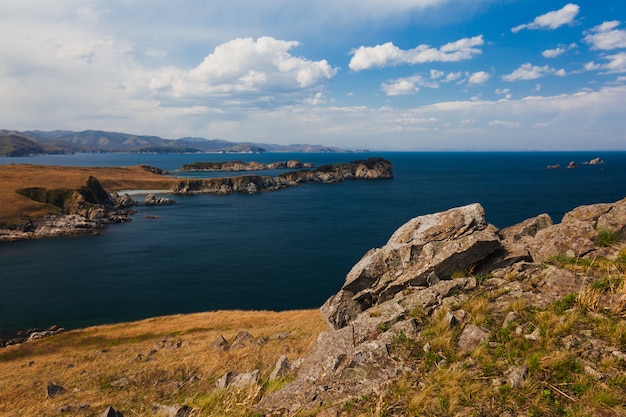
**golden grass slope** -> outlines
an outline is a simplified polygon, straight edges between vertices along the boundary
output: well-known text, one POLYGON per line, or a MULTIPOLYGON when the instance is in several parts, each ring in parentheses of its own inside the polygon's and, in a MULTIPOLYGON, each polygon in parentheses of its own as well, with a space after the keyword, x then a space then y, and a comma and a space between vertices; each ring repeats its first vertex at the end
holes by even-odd
POLYGON ((240 415, 266 391, 280 388, 281 381, 270 383, 266 380, 280 356, 285 354, 292 362, 310 350, 319 332, 328 328, 318 310, 281 312, 255 311, 225 311, 163 317, 136 322, 102 326, 67 332, 48 338, 0 349, 0 416, 53 416, 57 415, 96 416, 110 405, 127 416, 152 416, 153 404, 191 406, 201 415, 240 415), (261 371, 260 378, 261 388, 215 390, 215 381, 229 371, 249 372, 257 369, 261 371), (237 333, 242 330, 249 331, 255 339, 268 338, 265 343, 251 342, 242 348, 223 351, 213 346, 215 339, 222 334, 230 343, 237 333), (52 398, 47 398, 46 387, 52 382, 64 387, 68 391, 52 398), (281 334, 281 338, 271 337, 281 334))
POLYGON ((59 210, 54 206, 37 202, 17 193, 18 189, 33 187, 42 187, 50 190, 57 189, 76 189, 85 184, 90 175, 98 179, 108 192, 126 189, 168 189, 177 179, 154 174, 141 166, 125 167, 81 167, 47 166, 24 164, 12 164, 10 165, 0 165, 0 224, 18 224, 48 214, 55 213, 59 210))

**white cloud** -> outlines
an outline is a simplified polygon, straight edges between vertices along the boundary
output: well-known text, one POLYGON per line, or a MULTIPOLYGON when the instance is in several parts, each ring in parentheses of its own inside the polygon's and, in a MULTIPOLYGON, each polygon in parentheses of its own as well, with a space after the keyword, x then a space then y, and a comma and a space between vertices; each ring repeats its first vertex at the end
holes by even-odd
POLYGON ((605 73, 622 73, 626 72, 626 52, 621 52, 615 54, 607 55, 602 58, 608 61, 608 62, 604 64, 600 64, 592 61, 584 65, 584 69, 587 71, 601 71, 605 73))
POLYGON ((470 75, 468 82, 475 85, 483 84, 489 80, 491 76, 490 74, 484 71, 480 71, 474 73, 470 75))
POLYGON ((512 28, 511 32, 516 33, 524 29, 534 30, 539 29, 556 29, 561 26, 572 23, 579 12, 580 6, 570 3, 558 10, 549 12, 535 18, 533 22, 527 24, 523 24, 512 28))
POLYGON ((390 42, 372 47, 361 46, 352 51, 353 56, 350 61, 349 68, 355 71, 359 71, 376 67, 381 68, 406 64, 410 65, 431 62, 456 62, 469 59, 483 52, 478 48, 484 44, 483 36, 481 35, 470 38, 464 38, 457 41, 448 43, 437 49, 425 44, 420 45, 413 49, 409 50, 402 50, 390 42))
POLYGON ((589 44, 590 44, 592 49, 601 50, 612 50, 622 48, 626 48, 626 31, 615 29, 621 23, 618 21, 608 21, 594 27, 585 33, 584 41, 589 44))
POLYGON ((542 52, 542 56, 546 58, 556 58, 566 53, 567 51, 566 49, 562 47, 557 47, 559 48, 545 50, 542 52))
POLYGON ((433 69, 430 70, 430 75, 431 79, 438 79, 444 76, 446 72, 442 71, 433 69))
POLYGON ((421 87, 434 88, 438 88, 439 84, 435 82, 427 80, 423 77, 419 75, 415 75, 413 76, 391 80, 381 84, 381 89, 385 92, 387 96, 393 96, 413 94, 418 93, 421 87))
POLYGON ((529 63, 525 63, 511 73, 502 77, 503 80, 511 82, 515 81, 526 80, 530 80, 537 79, 543 77, 547 75, 555 74, 559 76, 565 76, 566 74, 563 69, 557 70, 547 65, 543 66, 544 67, 534 66, 529 63))

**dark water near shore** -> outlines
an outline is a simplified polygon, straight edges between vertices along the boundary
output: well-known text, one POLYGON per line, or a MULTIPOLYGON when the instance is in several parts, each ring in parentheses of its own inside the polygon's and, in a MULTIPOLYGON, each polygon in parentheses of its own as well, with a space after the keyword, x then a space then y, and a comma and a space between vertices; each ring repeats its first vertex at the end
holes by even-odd
MULTIPOLYGON (((395 179, 384 181, 348 181, 338 184, 308 184, 278 192, 250 195, 210 196, 175 196, 177 205, 139 208, 131 223, 108 226, 101 235, 6 243, 0 244, 0 332, 33 327, 47 327, 53 324, 69 328, 139 319, 159 315, 223 309, 263 309, 280 310, 318 307, 342 285, 345 275, 368 249, 383 245, 395 229, 412 217, 474 202, 483 204, 488 221, 502 228, 546 211, 558 222, 564 213, 579 205, 615 201, 626 197, 626 152, 543 153, 377 153, 393 162, 395 179), (593 166, 580 163, 600 156, 607 164, 593 166), (564 168, 571 160, 579 161, 579 168, 571 171, 564 168), (547 170, 546 165, 560 163, 562 170, 547 170), (157 215, 158 219, 147 219, 146 215, 157 215)), ((0 158, 0 164, 19 163, 88 166, 110 166, 147 164, 170 170, 189 162, 239 159, 266 162, 294 159, 317 164, 345 162, 375 155, 362 154, 171 155, 81 154, 68 156, 47 156, 28 158, 0 158)), ((191 175, 172 171, 174 176, 191 175)))

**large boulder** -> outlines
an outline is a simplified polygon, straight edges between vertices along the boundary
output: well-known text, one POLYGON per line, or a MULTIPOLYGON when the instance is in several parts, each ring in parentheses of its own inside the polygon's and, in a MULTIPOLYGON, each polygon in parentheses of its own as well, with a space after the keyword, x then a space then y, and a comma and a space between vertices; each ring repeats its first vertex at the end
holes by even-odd
POLYGON ((356 264, 348 274, 342 289, 322 306, 322 312, 332 327, 339 328, 346 326, 360 313, 375 304, 389 300, 402 290, 411 287, 432 285, 440 280, 450 280, 453 274, 471 272, 479 263, 501 248, 500 241, 496 227, 485 222, 483 208, 477 203, 439 213, 416 217, 399 228, 382 248, 371 250, 356 264))

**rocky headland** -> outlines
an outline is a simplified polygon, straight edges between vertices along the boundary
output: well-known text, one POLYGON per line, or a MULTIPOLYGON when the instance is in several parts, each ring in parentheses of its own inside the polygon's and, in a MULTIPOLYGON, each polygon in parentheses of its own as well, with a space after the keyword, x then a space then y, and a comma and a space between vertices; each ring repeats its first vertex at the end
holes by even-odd
POLYGON ((253 161, 244 161, 239 160, 235 161, 205 162, 197 162, 183 165, 180 169, 180 171, 194 172, 229 172, 252 171, 274 170, 281 169, 301 169, 305 168, 309 169, 315 166, 311 163, 304 163, 298 160, 281 161, 265 164, 253 161))
POLYGON ((382 158, 370 158, 366 160, 353 161, 349 163, 324 165, 312 170, 305 169, 284 173, 276 177, 253 175, 247 175, 235 177, 200 179, 185 179, 178 182, 170 188, 170 192, 177 194, 197 194, 204 193, 229 194, 238 192, 253 193, 268 191, 275 191, 296 186, 302 183, 310 182, 331 183, 340 182, 349 179, 393 179, 392 163, 382 158))

